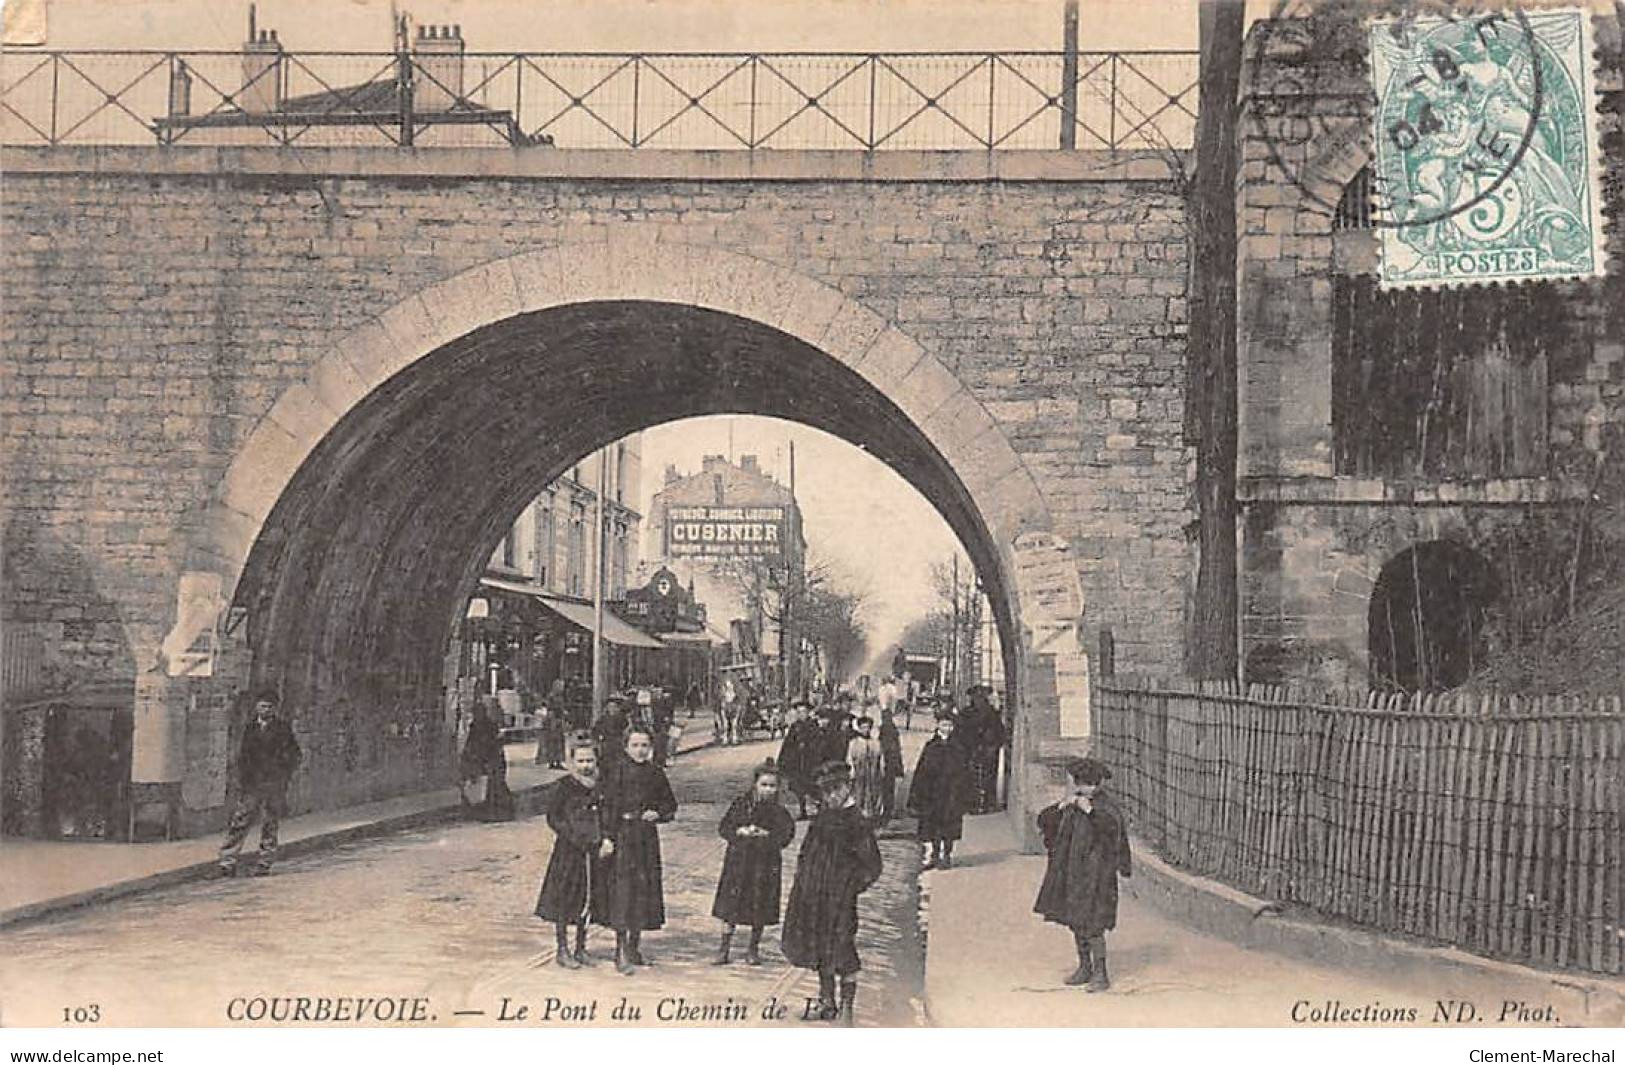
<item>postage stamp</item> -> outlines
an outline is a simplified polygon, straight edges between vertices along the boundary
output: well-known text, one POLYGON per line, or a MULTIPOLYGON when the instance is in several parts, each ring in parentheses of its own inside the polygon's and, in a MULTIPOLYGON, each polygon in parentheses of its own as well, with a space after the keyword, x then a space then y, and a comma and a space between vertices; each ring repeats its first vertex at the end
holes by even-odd
POLYGON ((1537 12, 1494 11, 1468 18, 1422 17, 1380 20, 1369 27, 1372 84, 1376 94, 1374 175, 1376 195, 1391 224, 1378 228, 1381 256, 1379 279, 1384 289, 1597 277, 1603 270, 1593 60, 1588 16, 1576 9, 1537 12))

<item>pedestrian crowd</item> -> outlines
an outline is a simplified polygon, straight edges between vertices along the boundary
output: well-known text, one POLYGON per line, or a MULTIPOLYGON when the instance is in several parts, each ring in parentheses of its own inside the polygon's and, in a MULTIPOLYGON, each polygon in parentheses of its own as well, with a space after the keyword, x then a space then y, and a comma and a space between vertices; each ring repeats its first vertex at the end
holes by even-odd
MULTIPOLYGON (((729 965, 739 930, 749 931, 742 960, 760 966, 763 933, 782 922, 781 949, 789 963, 818 973, 819 997, 809 1002, 803 1019, 852 1024, 861 962, 857 949, 858 897, 880 878, 883 863, 876 835, 895 817, 905 759, 894 715, 901 701, 842 692, 819 706, 805 700, 793 704, 778 757, 754 767, 748 787, 729 804, 717 829, 727 846, 711 911, 723 926, 714 964, 729 965), (808 821, 787 903, 782 907, 782 853, 795 839, 797 818, 808 821), (794 793, 797 817, 784 805, 784 792, 794 793)), ((568 773, 549 787, 545 817, 556 838, 533 913, 554 925, 557 966, 575 970, 594 962, 586 947, 590 924, 615 932, 614 967, 625 976, 653 964, 641 937, 666 923, 659 826, 673 821, 679 806, 665 771, 662 730, 647 711, 612 697, 592 728, 561 736, 544 733, 536 758, 562 759, 568 773)), ((1119 878, 1131 875, 1126 821, 1105 787, 1111 769, 1086 757, 1068 765, 1071 791, 1037 815, 1048 858, 1034 912, 1072 931, 1079 965, 1064 981, 1096 992, 1109 988, 1105 934, 1115 926, 1119 878)), ((965 814, 997 810, 998 765, 1006 730, 985 686, 976 685, 958 713, 947 699, 936 710, 934 732, 919 754, 906 801, 921 844, 930 848, 925 868, 951 869, 965 814)), ((300 748, 273 692, 258 693, 238 753, 239 790, 220 855, 221 871, 232 874, 253 818, 263 825, 256 874, 270 872, 290 780, 301 759, 300 748)), ((460 765, 463 779, 486 776, 485 814, 511 818, 514 804, 505 782, 505 758, 494 708, 480 704, 471 722, 460 765)))

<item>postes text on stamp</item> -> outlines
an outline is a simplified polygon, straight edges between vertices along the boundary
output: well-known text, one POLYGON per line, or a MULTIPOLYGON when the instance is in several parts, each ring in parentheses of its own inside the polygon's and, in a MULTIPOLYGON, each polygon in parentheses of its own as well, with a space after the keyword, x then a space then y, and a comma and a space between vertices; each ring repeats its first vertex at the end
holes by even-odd
POLYGON ((1489 12, 1466 18, 1420 17, 1376 21, 1369 28, 1372 85, 1376 94, 1374 167, 1378 197, 1391 223, 1380 228, 1380 281, 1385 289, 1597 277, 1603 270, 1594 79, 1588 19, 1581 10, 1489 12))

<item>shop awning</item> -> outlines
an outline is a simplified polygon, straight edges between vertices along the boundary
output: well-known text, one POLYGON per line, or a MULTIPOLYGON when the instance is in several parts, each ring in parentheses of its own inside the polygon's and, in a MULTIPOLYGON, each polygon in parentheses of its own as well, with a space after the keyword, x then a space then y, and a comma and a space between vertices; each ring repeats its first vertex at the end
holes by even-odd
POLYGON ((659 638, 663 644, 690 647, 709 647, 716 646, 716 642, 709 634, 702 632, 672 632, 659 634, 659 638))
MULTIPOLYGON (((549 595, 535 585, 486 577, 480 581, 484 586, 532 596, 570 623, 590 632, 593 628, 594 610, 591 605, 549 595)), ((623 647, 660 649, 665 645, 622 620, 606 607, 603 618, 604 624, 603 636, 609 642, 623 647)))

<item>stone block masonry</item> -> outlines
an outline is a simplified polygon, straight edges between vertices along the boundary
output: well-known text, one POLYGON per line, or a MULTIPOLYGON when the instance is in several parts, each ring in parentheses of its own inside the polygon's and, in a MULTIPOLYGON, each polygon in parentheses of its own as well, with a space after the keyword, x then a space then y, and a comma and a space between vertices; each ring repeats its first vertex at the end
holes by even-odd
MULTIPOLYGON (((1087 631, 1110 625, 1123 671, 1176 672, 1189 561, 1183 530, 1190 517, 1182 426, 1186 256, 1182 197, 1157 158, 1110 161, 1080 153, 1006 174, 983 156, 907 170, 894 160, 865 175, 837 157, 734 162, 703 155, 625 159, 623 172, 591 153, 512 154, 508 152, 9 150, 0 234, 5 293, 0 332, 7 386, 0 400, 6 467, 5 615, 44 634, 53 676, 126 683, 149 662, 173 619, 176 580, 225 473, 251 437, 269 465, 310 426, 333 421, 331 376, 369 374, 369 351, 348 349, 341 369, 321 361, 336 343, 411 297, 471 268, 551 247, 603 244, 609 236, 733 252, 825 285, 928 353, 950 375, 938 382, 897 367, 899 395, 933 407, 933 431, 989 418, 1034 483, 1057 533, 1090 548, 1078 553, 1087 631), (302 381, 301 401, 270 408, 302 381)), ((360 709, 301 718, 309 750, 376 745, 360 709)), ((373 760, 381 777, 357 785, 372 795, 406 788, 424 767, 423 755, 373 760)), ((434 311, 414 301, 389 314, 384 329, 432 330, 434 311)), ((282 484, 235 484, 240 511, 273 503, 282 484)), ((219 740, 207 729, 187 743, 195 759, 218 759, 219 740)), ((493 321, 514 298, 500 270, 488 298, 493 321)), ((870 330, 868 322, 838 315, 827 330, 870 330)), ((338 793, 316 786, 300 792, 307 807, 338 793)), ((696 293, 739 280, 690 277, 696 293)))

